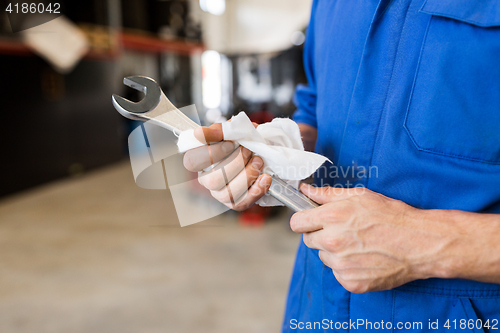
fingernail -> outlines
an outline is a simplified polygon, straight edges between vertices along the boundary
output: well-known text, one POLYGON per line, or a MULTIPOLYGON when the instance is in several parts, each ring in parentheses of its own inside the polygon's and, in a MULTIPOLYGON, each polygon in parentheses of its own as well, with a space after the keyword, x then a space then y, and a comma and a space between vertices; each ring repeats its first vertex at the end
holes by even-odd
POLYGON ((255 157, 252 161, 252 166, 256 169, 260 169, 262 167, 263 163, 263 161, 259 158, 255 157))
POLYGON ((259 182, 259 186, 264 187, 268 186, 269 180, 270 177, 265 175, 265 174, 261 176, 260 177, 259 182))
POLYGON ((233 151, 234 147, 234 143, 229 141, 222 143, 222 147, 221 148, 223 152, 227 154, 233 151))

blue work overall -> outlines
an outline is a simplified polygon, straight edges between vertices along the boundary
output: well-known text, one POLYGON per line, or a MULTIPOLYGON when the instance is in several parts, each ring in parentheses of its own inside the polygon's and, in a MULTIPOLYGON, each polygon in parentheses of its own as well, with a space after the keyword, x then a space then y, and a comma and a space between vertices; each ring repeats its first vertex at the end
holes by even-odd
MULTIPOLYGON (((315 178, 318 186, 363 186, 421 209, 453 209, 475 212, 500 213, 500 0, 314 0, 303 57, 309 84, 297 87, 295 121, 316 127, 319 132, 315 150, 335 162, 315 178)), ((500 285, 461 280, 431 279, 414 281, 393 290, 355 294, 348 292, 336 281, 331 269, 323 264, 318 257, 317 250, 309 249, 301 241, 292 277, 282 332, 365 331, 408 332, 500 332, 500 285)))

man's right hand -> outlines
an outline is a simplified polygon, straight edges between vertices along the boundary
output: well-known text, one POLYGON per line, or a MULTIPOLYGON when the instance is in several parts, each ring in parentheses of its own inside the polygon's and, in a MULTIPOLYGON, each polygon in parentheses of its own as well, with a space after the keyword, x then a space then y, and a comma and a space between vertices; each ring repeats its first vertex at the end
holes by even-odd
POLYGON ((199 172, 199 183, 210 190, 213 197, 230 208, 239 211, 244 210, 251 206, 267 192, 273 179, 267 174, 261 174, 263 167, 263 160, 257 156, 253 156, 251 151, 243 147, 236 149, 233 142, 224 140, 222 128, 222 124, 218 123, 208 126, 195 129, 194 134, 198 141, 211 144, 187 151, 184 156, 183 162, 186 169, 193 172, 199 172), (220 161, 223 161, 210 171, 202 171, 211 165, 220 161))

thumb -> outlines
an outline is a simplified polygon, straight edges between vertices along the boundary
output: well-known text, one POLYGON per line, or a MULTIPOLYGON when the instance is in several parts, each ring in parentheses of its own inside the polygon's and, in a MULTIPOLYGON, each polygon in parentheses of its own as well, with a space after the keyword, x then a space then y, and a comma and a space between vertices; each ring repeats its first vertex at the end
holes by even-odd
POLYGON ((304 183, 300 187, 301 192, 319 204, 325 204, 329 202, 336 201, 344 200, 356 194, 351 189, 338 187, 328 187, 330 186, 322 187, 318 187, 309 185, 304 183))

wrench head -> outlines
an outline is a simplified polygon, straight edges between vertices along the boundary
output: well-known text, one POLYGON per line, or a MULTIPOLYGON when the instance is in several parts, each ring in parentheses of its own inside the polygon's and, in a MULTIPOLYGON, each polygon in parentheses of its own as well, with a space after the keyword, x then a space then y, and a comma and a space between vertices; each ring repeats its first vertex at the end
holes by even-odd
POLYGON ((134 120, 142 118, 140 114, 143 116, 157 107, 161 99, 161 90, 158 84, 153 79, 142 76, 130 76, 123 79, 124 84, 145 94, 145 97, 140 101, 135 103, 113 93, 112 100, 113 104, 117 111, 126 117, 134 120))

